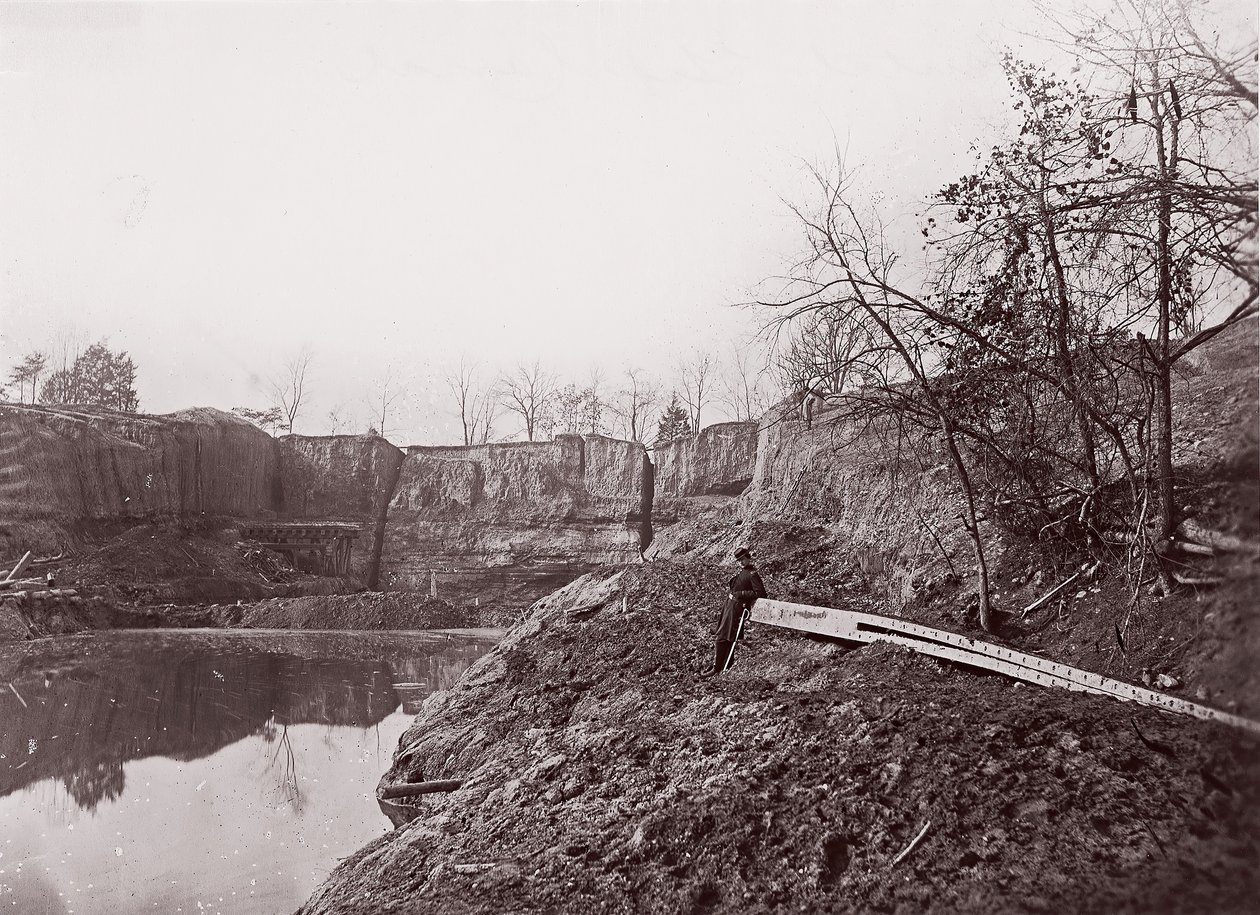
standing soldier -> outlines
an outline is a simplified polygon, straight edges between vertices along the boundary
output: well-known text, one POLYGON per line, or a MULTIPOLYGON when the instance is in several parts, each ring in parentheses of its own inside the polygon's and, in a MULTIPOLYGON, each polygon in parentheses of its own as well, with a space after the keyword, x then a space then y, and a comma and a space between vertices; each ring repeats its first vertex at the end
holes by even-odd
POLYGON ((804 381, 801 388, 801 416, 807 429, 811 428, 814 413, 817 408, 825 403, 825 390, 826 380, 821 374, 811 376, 804 381))
POLYGON ((733 554, 742 567, 728 582, 728 596, 719 620, 716 636, 715 655, 713 667, 700 675, 704 679, 728 670, 734 663, 733 655, 735 643, 742 637, 744 625, 751 609, 757 599, 767 597, 767 592, 754 564, 749 549, 741 547, 733 554))

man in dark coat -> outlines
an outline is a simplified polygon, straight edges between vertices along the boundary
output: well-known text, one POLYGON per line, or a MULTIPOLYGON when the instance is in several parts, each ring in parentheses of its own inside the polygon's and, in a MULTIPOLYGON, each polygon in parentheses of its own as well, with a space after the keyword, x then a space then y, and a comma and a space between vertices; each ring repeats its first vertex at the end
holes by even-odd
POLYGON ((754 564, 749 549, 741 547, 733 554, 742 567, 728 582, 728 596, 719 620, 716 634, 715 657, 713 667, 700 675, 707 678, 728 670, 734 663, 734 645, 743 636, 743 629, 749 613, 757 599, 767 597, 767 592, 754 564))

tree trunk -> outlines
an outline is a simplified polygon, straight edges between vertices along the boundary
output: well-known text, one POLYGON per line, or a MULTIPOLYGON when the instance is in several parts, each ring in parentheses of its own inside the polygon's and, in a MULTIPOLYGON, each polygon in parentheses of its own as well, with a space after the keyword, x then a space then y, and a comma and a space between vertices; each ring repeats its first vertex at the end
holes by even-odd
POLYGON ((974 494, 966 464, 958 447, 951 423, 941 410, 941 426, 960 486, 963 492, 966 511, 964 523, 972 542, 978 578, 979 621, 985 632, 993 633, 994 629, 990 600, 990 591, 986 557, 979 529, 974 494))
MULTIPOLYGON (((1155 123, 1157 162, 1161 187, 1157 199, 1157 228, 1156 249, 1158 276, 1157 299, 1158 312, 1153 364, 1154 411, 1152 443, 1154 502, 1156 512, 1154 533, 1158 545, 1162 547, 1173 534, 1176 524, 1176 514, 1172 454, 1172 428, 1170 337, 1172 293, 1172 266, 1171 235, 1172 201, 1169 184, 1175 178, 1176 136, 1175 128, 1171 138, 1174 149, 1168 149, 1165 140, 1166 121, 1162 115, 1158 92, 1159 82, 1155 79, 1156 92, 1151 99, 1155 123)), ((1160 585, 1165 594, 1171 591, 1172 581, 1161 561, 1160 585)))
POLYGON ((1054 224, 1050 214, 1044 187, 1040 191, 1039 205, 1048 254, 1055 277, 1056 307, 1054 338, 1059 374, 1064 391, 1071 400, 1071 406, 1081 437, 1089 482, 1092 489, 1096 490, 1100 487, 1093 427, 1090 422, 1079 387, 1075 361, 1070 340, 1070 328, 1071 304, 1068 296, 1066 276, 1057 244, 1054 224))

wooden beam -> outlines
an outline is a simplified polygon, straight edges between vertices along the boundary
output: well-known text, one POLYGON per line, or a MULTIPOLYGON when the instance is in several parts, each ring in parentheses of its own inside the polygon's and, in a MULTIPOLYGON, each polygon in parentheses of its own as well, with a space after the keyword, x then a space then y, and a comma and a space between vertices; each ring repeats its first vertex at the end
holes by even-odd
POLYGON ((16 565, 8 574, 4 580, 6 582, 12 582, 18 578, 30 562, 32 555, 32 551, 27 551, 21 558, 16 565))
POLYGON ((1260 734, 1259 722, 1032 655, 944 630, 935 629, 895 618, 760 598, 755 604, 751 616, 753 621, 846 640, 867 643, 882 641, 904 646, 920 653, 996 672, 1032 683, 1105 695, 1207 720, 1215 721, 1260 734))
POLYGON ((418 796, 430 793, 446 792, 456 790, 462 786, 463 780, 437 780, 417 783, 405 783, 386 786, 379 793, 379 798, 386 800, 398 798, 418 796))

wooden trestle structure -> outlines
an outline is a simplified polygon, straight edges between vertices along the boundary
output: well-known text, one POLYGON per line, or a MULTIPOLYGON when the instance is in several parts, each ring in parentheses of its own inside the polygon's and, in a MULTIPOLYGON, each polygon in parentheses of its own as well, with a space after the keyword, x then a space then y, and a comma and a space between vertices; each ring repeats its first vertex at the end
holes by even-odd
POLYGON ((360 534, 360 525, 348 522, 272 522, 250 524, 241 528, 241 537, 259 542, 262 547, 287 555, 295 567, 300 567, 299 558, 314 560, 301 565, 324 575, 346 575, 349 571, 353 544, 360 534))
POLYGON ((951 632, 883 616, 760 598, 755 604, 751 616, 752 621, 850 641, 867 643, 881 641, 902 645, 920 653, 995 672, 1036 684, 1101 694, 1236 727, 1260 735, 1260 722, 1117 680, 951 632))

